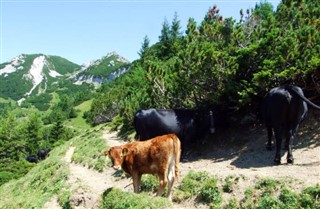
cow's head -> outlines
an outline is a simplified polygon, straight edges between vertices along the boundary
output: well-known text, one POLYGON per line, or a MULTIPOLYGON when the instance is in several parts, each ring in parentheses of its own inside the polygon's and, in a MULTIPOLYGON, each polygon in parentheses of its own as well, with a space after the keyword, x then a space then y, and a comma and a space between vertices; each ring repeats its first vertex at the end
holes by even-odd
POLYGON ((211 111, 204 110, 206 111, 203 111, 196 113, 195 122, 198 129, 197 132, 200 134, 206 134, 208 133, 213 134, 215 131, 215 126, 213 114, 213 111, 209 110, 211 111))
POLYGON ((111 147, 107 152, 108 152, 107 154, 110 158, 112 162, 112 165, 115 170, 117 170, 121 169, 121 166, 123 162, 125 156, 128 151, 128 149, 121 146, 113 146, 115 147, 111 147))

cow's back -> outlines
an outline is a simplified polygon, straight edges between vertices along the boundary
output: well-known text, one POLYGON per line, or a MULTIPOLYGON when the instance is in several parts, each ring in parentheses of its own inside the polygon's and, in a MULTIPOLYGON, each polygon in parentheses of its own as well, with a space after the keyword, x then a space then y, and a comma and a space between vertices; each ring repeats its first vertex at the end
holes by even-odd
MULTIPOLYGON (((276 87, 271 90, 266 97, 263 106, 263 114, 265 121, 267 125, 282 125, 284 124, 289 125, 293 124, 294 125, 298 124, 307 112, 307 107, 306 103, 297 96, 295 92, 291 88, 287 87, 276 87)), ((295 90, 298 91, 303 95, 302 89, 298 88, 295 90)))
POLYGON ((174 112, 172 111, 164 111, 153 109, 150 109, 146 110, 138 110, 135 115, 134 120, 134 126, 137 134, 135 139, 144 140, 150 139, 154 137, 172 133, 176 133, 176 134, 180 133, 180 127, 177 121, 177 119, 174 112))
MULTIPOLYGON (((168 167, 171 163, 173 166, 179 166, 175 164, 178 164, 180 160, 181 145, 177 136, 172 134, 165 135, 153 138, 149 140, 137 142, 134 141, 125 157, 124 167, 123 169, 127 172, 131 174, 134 172, 155 174, 160 172, 164 169, 168 169, 168 167)), ((175 172, 176 176, 178 171, 177 167, 176 167, 175 172)))

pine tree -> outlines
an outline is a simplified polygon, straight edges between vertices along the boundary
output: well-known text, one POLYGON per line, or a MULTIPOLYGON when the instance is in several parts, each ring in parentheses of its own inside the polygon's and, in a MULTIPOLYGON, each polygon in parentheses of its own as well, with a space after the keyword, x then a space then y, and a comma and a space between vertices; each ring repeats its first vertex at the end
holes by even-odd
POLYGON ((149 47, 150 41, 148 37, 149 36, 145 36, 143 40, 143 42, 141 48, 138 53, 141 59, 143 59, 144 55, 146 51, 149 47))
POLYGON ((174 40, 181 37, 181 35, 180 28, 181 30, 180 21, 178 19, 178 14, 175 12, 173 20, 171 26, 170 34, 170 38, 174 39, 174 40))
POLYGON ((53 144, 58 141, 63 139, 63 134, 65 133, 65 129, 63 123, 63 117, 61 112, 57 112, 56 115, 56 120, 54 124, 53 125, 52 129, 51 129, 49 138, 50 144, 53 144))
POLYGON ((41 140, 42 140, 42 136, 41 135, 43 126, 41 121, 40 118, 39 114, 35 113, 29 117, 29 118, 24 129, 24 139, 26 142, 28 147, 31 149, 32 153, 28 153, 31 154, 36 154, 39 149, 39 145, 41 140))

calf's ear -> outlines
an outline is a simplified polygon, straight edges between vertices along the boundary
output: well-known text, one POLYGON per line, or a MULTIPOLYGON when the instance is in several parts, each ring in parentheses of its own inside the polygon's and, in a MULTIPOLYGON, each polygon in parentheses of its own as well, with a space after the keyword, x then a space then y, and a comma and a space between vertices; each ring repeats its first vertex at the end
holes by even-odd
POLYGON ((122 155, 123 157, 127 155, 128 151, 128 149, 127 148, 123 148, 122 153, 122 155))

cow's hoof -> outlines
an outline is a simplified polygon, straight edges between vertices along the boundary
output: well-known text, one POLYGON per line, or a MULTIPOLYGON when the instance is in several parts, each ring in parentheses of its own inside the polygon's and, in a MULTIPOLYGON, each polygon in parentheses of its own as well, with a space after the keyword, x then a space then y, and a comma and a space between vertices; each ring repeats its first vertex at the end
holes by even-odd
POLYGON ((274 165, 280 165, 281 163, 281 159, 275 158, 274 161, 274 165))
POLYGON ((294 163, 294 159, 292 158, 288 158, 287 161, 288 164, 293 164, 294 163))

